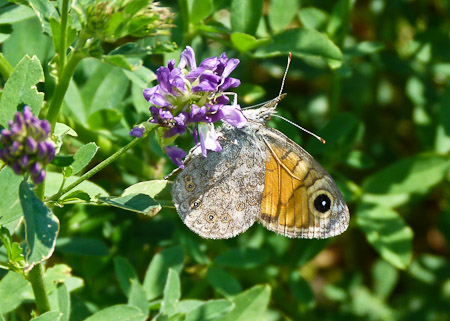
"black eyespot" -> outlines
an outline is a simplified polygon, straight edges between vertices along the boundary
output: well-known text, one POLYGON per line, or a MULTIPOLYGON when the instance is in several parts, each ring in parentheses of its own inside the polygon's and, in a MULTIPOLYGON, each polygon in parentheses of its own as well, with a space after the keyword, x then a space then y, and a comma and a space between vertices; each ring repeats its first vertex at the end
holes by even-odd
POLYGON ((331 205, 331 201, 328 195, 324 194, 319 194, 314 201, 314 206, 316 210, 322 213, 324 213, 328 211, 330 209, 331 205))

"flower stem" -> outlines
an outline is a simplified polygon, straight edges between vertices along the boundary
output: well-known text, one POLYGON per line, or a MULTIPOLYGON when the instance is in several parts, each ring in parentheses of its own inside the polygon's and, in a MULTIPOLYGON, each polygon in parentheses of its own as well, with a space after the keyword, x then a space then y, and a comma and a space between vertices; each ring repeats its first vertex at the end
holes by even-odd
POLYGON ((6 81, 10 76, 14 69, 6 59, 2 53, 0 53, 0 73, 6 81))
POLYGON ((43 276, 44 272, 44 268, 43 263, 41 263, 34 266, 28 275, 28 279, 32 286, 33 291, 35 299, 37 310, 40 315, 50 310, 50 306, 47 294, 45 288, 44 280, 43 276))
POLYGON ((67 26, 68 8, 68 4, 69 0, 63 0, 61 12, 61 17, 60 44, 59 53, 60 57, 59 70, 59 77, 60 79, 63 74, 64 68, 65 68, 66 60, 66 55, 67 33, 67 26))
POLYGON ((88 179, 116 160, 123 154, 128 150, 132 148, 144 138, 147 136, 145 135, 140 138, 136 138, 129 143, 125 146, 120 149, 115 153, 93 168, 89 171, 84 174, 78 179, 74 182, 68 186, 64 188, 48 198, 47 201, 57 201, 61 195, 63 195, 71 190, 77 186, 84 181, 88 179))
POLYGON ((56 86, 54 95, 50 103, 50 104, 46 119, 50 122, 52 129, 54 129, 55 124, 58 117, 59 112, 61 108, 63 100, 71 79, 75 71, 76 67, 83 57, 83 56, 77 53, 78 52, 73 52, 68 61, 62 73, 56 86))

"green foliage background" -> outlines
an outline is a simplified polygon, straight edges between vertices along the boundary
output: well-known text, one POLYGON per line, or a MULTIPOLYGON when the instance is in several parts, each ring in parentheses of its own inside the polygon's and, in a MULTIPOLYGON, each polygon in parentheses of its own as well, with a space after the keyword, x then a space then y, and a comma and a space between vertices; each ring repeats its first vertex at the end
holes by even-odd
MULTIPOLYGON (((288 239, 255 225, 242 235, 230 240, 204 240, 183 225, 171 203, 170 186, 163 182, 151 182, 149 188, 164 189, 154 198, 163 209, 152 217, 108 205, 109 195, 121 195, 126 188, 139 182, 160 180, 174 168, 158 145, 154 134, 77 189, 82 191, 67 198, 64 206, 51 208, 61 223, 55 251, 46 264, 46 280, 53 312, 46 312, 48 320, 96 320, 217 320, 450 320, 450 263, 449 259, 450 221, 449 184, 450 152, 450 4, 445 1, 345 1, 180 0, 161 2, 175 13, 171 35, 152 37, 137 41, 132 36, 103 46, 105 56, 82 59, 68 88, 58 121, 72 127, 78 137, 65 136, 60 155, 71 155, 80 150, 78 163, 72 163, 72 174, 91 168, 128 142, 130 127, 149 118, 148 104, 142 96, 142 89, 154 85, 156 68, 179 55, 186 45, 192 45, 197 55, 197 61, 223 52, 242 61, 232 76, 241 79, 242 85, 236 90, 241 105, 246 106, 277 97, 289 50, 294 56, 285 85, 286 97, 279 106, 279 114, 322 136, 328 144, 322 144, 279 119, 272 120, 269 125, 278 128, 311 153, 335 178, 349 206, 351 217, 349 229, 343 235, 327 240, 288 239), (133 40, 139 48, 152 44, 154 53, 124 55, 133 67, 131 71, 124 61, 111 56, 111 50, 133 40), (102 206, 81 204, 86 194, 104 196, 102 206)), ((54 79, 51 75, 54 52, 52 37, 43 32, 40 21, 29 7, 1 1, 0 28, 1 52, 13 67, 26 55, 37 56, 43 68, 45 80, 36 86, 47 102, 54 94, 54 79)), ((29 320, 33 299, 30 284, 19 274, 0 269, 0 320, 29 320)), ((61 169, 64 157, 48 173, 46 196, 57 192, 62 180, 61 169)), ((0 224, 11 230, 20 217, 2 214, 14 206, 6 197, 1 205, 0 224)), ((19 178, 2 169, 0 180, 2 191, 20 184, 19 178)), ((193 144, 191 136, 179 139, 179 145, 188 148, 193 144)), ((0 259, 7 262, 8 252, 0 246, 0 259)), ((15 239, 22 240, 24 232, 20 226, 15 239)))

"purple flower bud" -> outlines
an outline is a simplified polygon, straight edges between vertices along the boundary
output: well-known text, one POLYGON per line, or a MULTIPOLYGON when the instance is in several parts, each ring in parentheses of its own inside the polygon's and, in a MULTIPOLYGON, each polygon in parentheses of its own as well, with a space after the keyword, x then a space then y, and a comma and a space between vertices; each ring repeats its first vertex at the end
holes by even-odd
POLYGON ((186 152, 182 149, 179 148, 175 146, 165 146, 164 149, 166 153, 175 165, 176 165, 182 169, 184 169, 184 164, 182 160, 186 155, 186 152))
POLYGON ((42 167, 39 162, 34 162, 30 167, 30 174, 34 176, 36 176, 42 169, 42 167))
POLYGON ((1 142, 6 145, 7 144, 11 141, 11 131, 6 129, 3 129, 1 132, 0 142, 1 142))
POLYGON ((24 125, 24 119, 23 115, 19 112, 17 112, 14 116, 14 124, 20 128, 22 128, 24 125))
POLYGON ((14 141, 12 145, 11 146, 11 150, 10 148, 11 155, 16 156, 20 153, 21 145, 22 144, 18 141, 14 141))
POLYGON ((43 130, 45 133, 46 138, 49 134, 51 130, 51 126, 49 122, 46 120, 41 120, 40 122, 40 126, 43 130))
POLYGON ((44 170, 41 170, 37 175, 33 176, 32 177, 33 182, 37 185, 37 184, 41 184, 44 180, 46 176, 46 174, 44 170))
POLYGON ((26 145, 25 149, 27 153, 35 153, 37 150, 38 145, 36 141, 30 136, 29 135, 26 139, 26 145))
POLYGON ((54 144, 50 141, 48 140, 44 142, 46 146, 47 150, 47 162, 51 162, 54 159, 55 155, 55 149, 54 144))
POLYGON ((29 159, 28 155, 25 154, 20 157, 18 161, 19 165, 23 168, 27 167, 28 163, 29 163, 29 159))
POLYGON ((143 136, 144 132, 144 128, 139 126, 135 126, 130 132, 129 134, 135 137, 139 138, 143 136))
MULTIPOLYGON (((27 122, 31 121, 34 117, 35 118, 29 106, 27 105, 26 105, 23 110, 23 119, 27 122)), ((19 113, 15 115, 20 115, 20 113, 19 113)))
POLYGON ((46 157, 47 153, 47 147, 45 143, 45 142, 39 142, 38 145, 38 156, 40 160, 44 159, 46 157))
POLYGON ((175 61, 176 60, 172 59, 168 61, 168 68, 171 72, 175 67, 175 61))
POLYGON ((16 175, 20 175, 21 173, 22 168, 21 167, 18 162, 16 162, 11 165, 13 166, 11 166, 16 175))
POLYGON ((177 68, 184 69, 187 65, 188 69, 192 70, 196 68, 196 63, 195 54, 193 50, 190 46, 186 46, 186 49, 181 53, 180 57, 180 61, 177 68))

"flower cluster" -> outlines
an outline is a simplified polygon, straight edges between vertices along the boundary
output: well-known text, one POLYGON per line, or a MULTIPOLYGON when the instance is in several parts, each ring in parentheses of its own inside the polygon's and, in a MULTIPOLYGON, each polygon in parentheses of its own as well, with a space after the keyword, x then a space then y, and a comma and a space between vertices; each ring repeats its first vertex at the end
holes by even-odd
POLYGON ((29 107, 25 106, 23 112, 17 112, 14 117, 14 121, 9 121, 9 130, 4 128, 1 132, 0 142, 3 146, 0 149, 0 159, 12 168, 17 175, 29 173, 34 183, 38 184, 42 183, 45 177, 45 173, 44 169, 45 165, 52 161, 55 155, 55 148, 53 142, 48 138, 51 128, 50 123, 46 120, 41 120, 33 115, 29 107))
MULTIPOLYGON (((182 134, 188 130, 193 134, 196 144, 200 144, 203 155, 207 157, 207 150, 221 151, 221 147, 217 138, 213 123, 223 120, 236 127, 241 128, 246 124, 247 120, 243 114, 239 105, 230 103, 226 90, 240 85, 240 81, 229 76, 239 63, 239 59, 228 59, 224 52, 218 57, 211 57, 204 60, 197 66, 194 52, 192 48, 188 46, 181 54, 179 64, 175 68, 175 60, 170 60, 167 67, 159 67, 156 73, 158 85, 144 90, 143 94, 146 100, 151 103, 150 112, 152 116, 149 122, 158 124, 164 128, 163 135, 166 139, 182 134)), ((163 146, 165 151, 175 164, 183 168, 182 159, 185 155, 184 151, 174 146, 163 146)), ((144 132, 144 128, 137 126, 129 134, 140 138, 144 132)))
POLYGON ((173 13, 170 12, 169 8, 161 7, 159 2, 145 1, 121 0, 80 0, 75 6, 76 12, 81 13, 80 18, 88 35, 95 36, 103 41, 114 42, 121 38, 128 36, 138 37, 139 38, 157 35, 170 35, 169 28, 172 28, 173 13))

